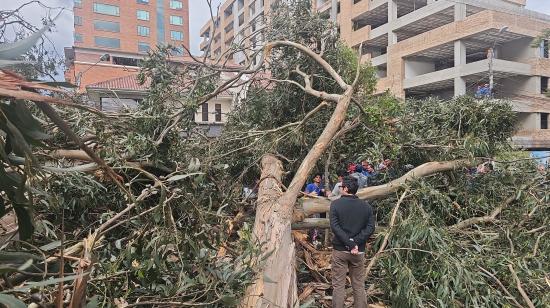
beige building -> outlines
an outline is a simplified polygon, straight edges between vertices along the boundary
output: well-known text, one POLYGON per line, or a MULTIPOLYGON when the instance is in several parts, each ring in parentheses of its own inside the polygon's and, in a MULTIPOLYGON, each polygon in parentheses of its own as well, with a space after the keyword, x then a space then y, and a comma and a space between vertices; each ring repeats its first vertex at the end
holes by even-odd
MULTIPOLYGON (((150 86, 150 82, 146 81, 143 85, 138 82, 137 74, 132 74, 123 77, 119 77, 87 85, 86 92, 90 101, 100 110, 107 112, 116 112, 125 109, 130 109, 137 108, 139 102, 147 97, 150 86)), ((194 116, 194 120, 205 132, 207 136, 212 137, 219 136, 224 125, 227 121, 228 114, 233 106, 233 102, 237 96, 237 92, 225 91, 200 106, 197 110, 194 116)))
MULTIPOLYGON (((377 93, 388 90, 400 98, 433 96, 450 97, 468 94, 475 95, 479 85, 491 84, 495 97, 511 99, 520 117, 521 131, 515 139, 518 145, 527 148, 550 148, 550 132, 548 126, 550 103, 542 93, 547 91, 550 74, 550 62, 547 41, 536 47, 531 46, 533 39, 545 29, 550 28, 550 16, 525 9, 526 0, 338 0, 337 19, 342 39, 357 50, 362 46, 362 62, 369 62, 376 68, 379 79, 377 93)), ((225 57, 230 54, 232 44, 243 42, 251 51, 261 47, 262 39, 261 33, 253 35, 261 26, 264 16, 268 16, 273 0, 227 0, 222 4, 218 19, 206 23, 201 30, 201 50, 206 51, 209 47, 213 57, 225 57)), ((333 0, 312 0, 312 5, 320 12, 329 18, 333 0)), ((231 56, 235 63, 244 65, 246 58, 242 51, 231 56)))

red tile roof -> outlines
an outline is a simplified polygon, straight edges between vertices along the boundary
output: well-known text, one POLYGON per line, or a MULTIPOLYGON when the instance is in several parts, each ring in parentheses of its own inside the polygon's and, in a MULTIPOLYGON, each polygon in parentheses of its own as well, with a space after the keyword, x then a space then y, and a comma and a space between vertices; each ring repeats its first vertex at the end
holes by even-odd
POLYGON ((127 76, 110 79, 105 81, 99 82, 86 86, 87 89, 98 89, 121 90, 146 91, 149 89, 151 83, 150 79, 146 79, 145 84, 140 84, 137 77, 137 74, 133 74, 127 76))

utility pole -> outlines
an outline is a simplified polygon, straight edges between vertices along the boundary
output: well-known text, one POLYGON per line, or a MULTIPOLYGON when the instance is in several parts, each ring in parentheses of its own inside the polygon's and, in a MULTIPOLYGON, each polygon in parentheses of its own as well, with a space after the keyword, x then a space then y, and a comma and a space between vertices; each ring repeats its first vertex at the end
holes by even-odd
POLYGON ((493 98, 494 80, 494 71, 493 67, 494 51, 494 45, 493 43, 493 47, 488 50, 489 68, 489 94, 491 98, 493 98))

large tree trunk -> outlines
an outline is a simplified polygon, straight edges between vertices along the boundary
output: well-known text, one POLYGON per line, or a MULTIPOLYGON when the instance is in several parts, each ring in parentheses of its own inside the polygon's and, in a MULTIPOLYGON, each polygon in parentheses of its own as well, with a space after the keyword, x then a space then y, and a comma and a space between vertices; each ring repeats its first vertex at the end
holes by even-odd
POLYGON ((262 248, 262 255, 265 259, 257 278, 253 285, 248 288, 240 307, 299 307, 295 263, 295 248, 291 233, 291 222, 288 214, 283 214, 289 210, 281 207, 279 200, 283 193, 280 185, 283 172, 281 163, 272 155, 265 155, 261 163, 262 169, 261 182, 259 188, 254 228, 254 234, 262 248))

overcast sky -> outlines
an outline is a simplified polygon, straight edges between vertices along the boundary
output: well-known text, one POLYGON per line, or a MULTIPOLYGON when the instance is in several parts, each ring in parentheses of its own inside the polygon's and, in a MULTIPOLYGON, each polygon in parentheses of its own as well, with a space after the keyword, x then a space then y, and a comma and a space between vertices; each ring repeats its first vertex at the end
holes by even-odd
MULTIPOLYGON (((52 41, 57 52, 63 56, 63 47, 73 46, 73 32, 72 34, 73 25, 72 8, 73 0, 40 0, 41 4, 51 7, 64 8, 64 12, 61 14, 56 23, 56 27, 52 33, 47 34, 48 39, 52 41)), ((198 46, 200 43, 199 31, 201 27, 206 21, 210 19, 210 14, 206 0, 189 0, 190 12, 189 20, 190 24, 190 37, 191 49, 194 54, 200 54, 198 46)), ((41 24, 41 18, 47 15, 48 10, 37 3, 34 3, 24 9, 23 14, 29 21, 38 26, 41 24)), ((544 13, 550 14, 550 0, 528 0, 527 8, 544 13)), ((27 0, 0 0, 0 9, 13 9, 29 1, 27 0)), ((217 6, 222 0, 213 0, 214 5, 217 6)), ((53 15, 61 10, 60 9, 52 11, 53 15)), ((124 1, 135 1, 133 0, 121 0, 124 1)))

